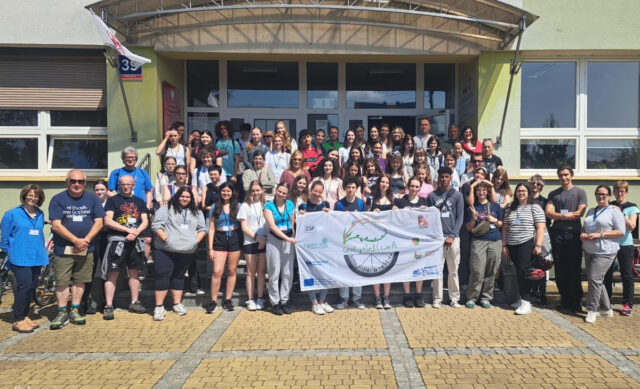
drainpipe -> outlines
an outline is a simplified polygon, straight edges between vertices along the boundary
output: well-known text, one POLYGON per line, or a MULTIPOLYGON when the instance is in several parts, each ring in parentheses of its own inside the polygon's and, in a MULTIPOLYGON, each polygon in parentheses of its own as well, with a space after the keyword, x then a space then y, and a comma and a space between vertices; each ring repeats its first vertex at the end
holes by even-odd
POLYGON ((514 58, 510 62, 510 77, 506 99, 501 123, 500 132, 495 142, 497 146, 500 146, 501 144, 507 113, 514 76, 518 74, 522 66, 522 61, 519 61, 518 57, 519 53, 522 35, 526 27, 525 22, 525 16, 519 21, 519 30, 517 38, 516 51, 515 49, 514 58))

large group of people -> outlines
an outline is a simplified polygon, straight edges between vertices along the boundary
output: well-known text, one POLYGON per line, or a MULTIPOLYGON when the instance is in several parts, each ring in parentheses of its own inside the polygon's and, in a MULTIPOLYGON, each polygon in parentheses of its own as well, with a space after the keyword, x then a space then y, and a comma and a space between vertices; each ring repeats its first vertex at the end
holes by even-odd
MULTIPOLYGON (((562 309, 582 310, 581 262, 584 254, 588 277, 587 322, 593 323, 598 315, 613 316, 610 300, 613 263, 617 256, 623 280, 623 315, 631 315, 633 300, 633 261, 635 252, 631 232, 636 228, 639 209, 627 201, 628 183, 618 180, 612 191, 617 201, 610 201, 612 189, 602 184, 595 190, 595 207, 587 210, 587 193, 572 183, 573 173, 571 166, 559 166, 557 173, 561 186, 542 197, 543 179, 538 174, 511 189, 508 174, 490 139, 479 141, 473 128, 450 126, 446 140, 430 134, 431 122, 422 118, 416 137, 386 123, 369 129, 367 136, 363 127, 347 130, 341 143, 338 127, 300 132, 297 140, 291 137, 285 121, 278 121, 272 132, 243 124, 240 138, 235 138, 231 122, 218 121, 214 132, 193 130, 185 141, 183 123, 176 122, 167 130, 155 153, 163 160, 153 186, 149 174, 137 166, 137 149, 128 146, 121 152, 123 167, 111 171, 108 182, 96 181, 93 193, 86 191, 87 179, 80 169, 67 173, 67 189, 51 198, 48 215, 53 233, 54 273, 58 311, 49 328, 56 330, 70 323, 85 325, 84 314, 101 310, 105 321, 114 319, 114 296, 120 271, 126 270, 131 294, 129 310, 140 314, 148 311, 139 300, 140 272, 151 253, 155 268, 155 294, 154 321, 165 319, 165 299, 170 290, 172 311, 178 315, 188 314, 181 300, 185 293, 205 294, 197 264, 198 251, 207 251, 211 265, 209 295, 202 307, 208 312, 234 309, 233 298, 240 258, 246 260, 246 308, 251 311, 269 308, 276 315, 291 314, 290 303, 295 271, 296 219, 307 212, 381 212, 404 208, 436 208, 440 215, 444 240, 442 263, 447 269, 448 304, 455 308, 491 307, 497 275, 511 272, 516 288, 504 288, 506 297, 518 316, 530 313, 533 300, 546 305, 546 273, 540 265, 553 260, 562 309), (225 276, 224 297, 220 303, 217 298, 225 276)), ((2 219, 0 248, 9 254, 7 263, 15 275, 14 331, 30 332, 38 325, 27 317, 39 269, 48 262, 44 241, 44 191, 37 185, 27 185, 20 193, 20 205, 6 213, 2 219)), ((424 307, 423 282, 403 283, 403 306, 424 307)), ((340 288, 337 309, 353 306, 363 309, 362 287, 340 288)), ((307 292, 313 313, 321 315, 335 311, 327 301, 327 289, 307 292)), ((390 284, 372 285, 377 309, 389 309, 390 284)), ((443 275, 432 281, 433 309, 445 303, 443 275)))

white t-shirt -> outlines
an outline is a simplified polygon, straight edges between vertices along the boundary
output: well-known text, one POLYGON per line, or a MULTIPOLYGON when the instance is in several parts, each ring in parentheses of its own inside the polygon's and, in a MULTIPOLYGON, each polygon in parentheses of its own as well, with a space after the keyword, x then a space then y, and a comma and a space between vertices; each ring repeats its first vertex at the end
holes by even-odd
MULTIPOLYGON (((266 231, 266 221, 263 214, 263 206, 259 201, 251 204, 243 203, 240 208, 237 215, 237 220, 246 220, 250 229, 254 231, 259 235, 265 235, 266 231)), ((251 237, 244 233, 244 245, 256 243, 251 237)))

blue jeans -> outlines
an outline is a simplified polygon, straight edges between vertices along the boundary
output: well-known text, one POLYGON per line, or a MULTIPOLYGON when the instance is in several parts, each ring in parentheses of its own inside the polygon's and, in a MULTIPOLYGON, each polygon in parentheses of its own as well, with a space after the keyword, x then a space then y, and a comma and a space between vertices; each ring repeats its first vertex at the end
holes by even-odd
MULTIPOLYGON (((353 287, 352 289, 351 287, 353 294, 353 301, 361 301, 362 287, 353 287)), ((349 287, 345 287, 343 288, 339 288, 339 292, 340 296, 343 300, 348 300, 349 296, 349 287)))
POLYGON ((319 290, 315 290, 307 291, 307 293, 312 304, 317 303, 318 300, 324 302, 328 293, 328 289, 323 289, 319 290))
POLYGON ((28 314, 33 298, 37 280, 41 270, 41 266, 18 266, 11 263, 11 270, 14 275, 14 280, 17 286, 14 298, 13 312, 14 320, 15 322, 22 321, 28 314))

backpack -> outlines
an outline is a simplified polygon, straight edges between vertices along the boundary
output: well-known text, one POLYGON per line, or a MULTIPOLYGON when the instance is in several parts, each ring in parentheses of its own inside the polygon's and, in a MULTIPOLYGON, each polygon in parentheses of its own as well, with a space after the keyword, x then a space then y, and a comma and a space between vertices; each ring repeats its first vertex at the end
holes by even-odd
MULTIPOLYGON (((356 198, 357 203, 358 207, 358 211, 363 211, 364 209, 364 203, 362 199, 358 198, 356 198)), ((339 211, 343 211, 343 205, 341 200, 337 202, 337 210, 339 211)))

